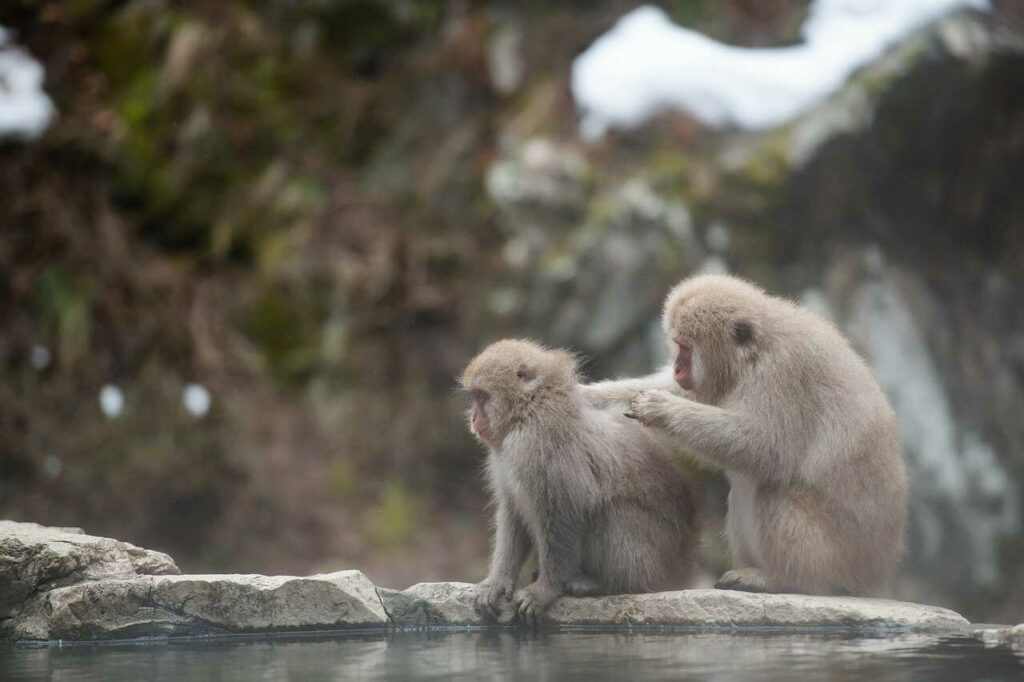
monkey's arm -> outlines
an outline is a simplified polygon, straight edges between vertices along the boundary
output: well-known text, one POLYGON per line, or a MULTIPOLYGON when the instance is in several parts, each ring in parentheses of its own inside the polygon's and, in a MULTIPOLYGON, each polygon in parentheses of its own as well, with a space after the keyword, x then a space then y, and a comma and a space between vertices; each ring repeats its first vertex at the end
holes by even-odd
POLYGON ((580 386, 584 398, 594 407, 601 409, 617 404, 626 405, 641 390, 664 390, 675 394, 682 395, 682 390, 674 380, 672 365, 668 365, 654 373, 641 377, 603 381, 580 386))
POLYGON ((631 400, 629 416, 648 426, 664 429, 686 448, 721 468, 753 476, 760 480, 778 479, 783 473, 783 463, 771 445, 767 434, 753 424, 753 420, 731 411, 697 402, 662 391, 644 391, 631 400))
POLYGON ((511 601, 518 576, 531 548, 530 538, 522 522, 516 515, 503 495, 499 495, 495 517, 494 545, 488 577, 481 584, 481 588, 477 595, 476 603, 477 611, 495 618, 500 614, 500 599, 511 601))

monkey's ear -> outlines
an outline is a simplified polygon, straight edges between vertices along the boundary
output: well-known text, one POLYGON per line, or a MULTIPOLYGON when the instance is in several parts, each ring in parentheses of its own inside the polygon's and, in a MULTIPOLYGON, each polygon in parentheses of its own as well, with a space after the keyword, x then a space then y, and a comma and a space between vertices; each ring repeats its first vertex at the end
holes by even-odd
POLYGON ((754 340, 755 332, 753 324, 748 320, 740 320, 734 323, 732 331, 732 336, 735 342, 739 345, 746 345, 754 340))
POLYGON ((539 382, 538 371, 525 363, 521 363, 517 369, 516 375, 519 380, 521 385, 525 391, 532 392, 537 386, 539 382))

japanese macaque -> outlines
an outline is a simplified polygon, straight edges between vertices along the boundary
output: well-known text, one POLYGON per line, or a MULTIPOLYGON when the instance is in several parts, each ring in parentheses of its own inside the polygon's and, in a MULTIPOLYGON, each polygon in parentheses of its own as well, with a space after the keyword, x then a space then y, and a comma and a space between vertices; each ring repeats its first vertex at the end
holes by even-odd
POLYGON ((735 569, 722 575, 715 586, 737 590, 831 594, 873 594, 882 588, 901 558, 907 505, 906 475, 895 416, 869 368, 832 324, 796 304, 770 295, 748 282, 729 276, 703 275, 684 280, 667 295, 662 322, 674 354, 673 365, 650 377, 589 385, 582 390, 593 405, 608 405, 621 400, 631 418, 673 439, 681 448, 725 472, 730 484, 726 530, 735 569))
POLYGON ((486 472, 495 503, 494 534, 490 571, 480 586, 475 608, 485 617, 498 618, 503 600, 510 600, 523 623, 535 624, 554 600, 564 594, 575 596, 644 592, 667 588, 674 577, 684 579, 696 533, 696 502, 691 486, 663 439, 617 410, 601 410, 582 399, 575 356, 560 350, 549 350, 527 340, 502 340, 489 346, 467 366, 461 385, 472 395, 469 428, 488 449, 486 472), (539 569, 533 583, 515 592, 517 578, 532 548, 536 551, 539 569))

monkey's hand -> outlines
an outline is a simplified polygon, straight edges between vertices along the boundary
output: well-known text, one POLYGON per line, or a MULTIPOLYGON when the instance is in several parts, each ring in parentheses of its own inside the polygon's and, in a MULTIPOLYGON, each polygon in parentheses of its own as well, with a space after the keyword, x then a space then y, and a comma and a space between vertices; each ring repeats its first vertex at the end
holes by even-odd
POLYGON ((524 624, 531 626, 537 625, 549 606, 560 596, 558 591, 540 581, 537 581, 518 591, 512 599, 520 620, 524 624))
POLYGON ((664 426, 668 421, 673 401, 677 398, 665 390, 639 391, 630 402, 629 412, 624 413, 626 417, 636 420, 645 426, 664 426))
POLYGON ((485 618, 494 621, 501 620, 503 600, 506 604, 511 604, 515 588, 515 581, 488 578, 478 584, 478 590, 474 601, 475 611, 485 618))

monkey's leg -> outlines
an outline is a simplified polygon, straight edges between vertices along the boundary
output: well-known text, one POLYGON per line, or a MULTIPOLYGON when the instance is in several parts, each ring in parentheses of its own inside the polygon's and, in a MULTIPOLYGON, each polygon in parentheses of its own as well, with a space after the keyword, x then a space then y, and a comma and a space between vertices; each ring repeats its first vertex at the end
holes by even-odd
POLYGON ((488 576, 480 585, 475 601, 475 606, 478 613, 488 618, 497 619, 501 612, 501 601, 512 602, 517 578, 531 548, 531 542, 525 527, 511 508, 510 504, 499 496, 495 517, 494 547, 488 576))
POLYGON ((537 542, 539 573, 537 580, 516 593, 514 602, 521 621, 528 625, 536 625, 552 602, 564 593, 567 584, 581 572, 584 535, 587 529, 587 520, 578 510, 565 506, 555 505, 545 511, 547 522, 537 542))
POLYGON ((566 595, 580 597, 600 595, 605 593, 603 586, 598 580, 584 573, 581 573, 576 576, 568 580, 563 591, 566 595))

